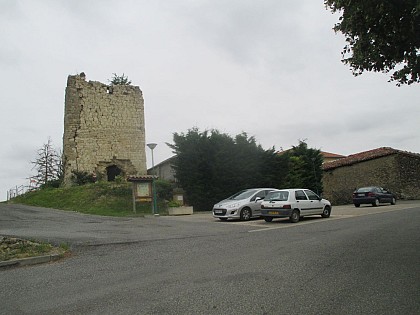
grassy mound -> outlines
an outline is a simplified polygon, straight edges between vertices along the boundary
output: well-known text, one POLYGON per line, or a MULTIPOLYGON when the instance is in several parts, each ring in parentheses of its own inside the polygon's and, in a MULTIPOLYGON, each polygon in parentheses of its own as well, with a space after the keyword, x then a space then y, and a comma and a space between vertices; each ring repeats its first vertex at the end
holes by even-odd
POLYGON ((9 203, 23 204, 28 205, 74 211, 90 214, 113 216, 142 216, 152 213, 151 207, 151 203, 136 203, 136 214, 133 213, 132 192, 132 187, 131 183, 96 182, 98 183, 88 184, 81 186, 76 186, 65 188, 47 188, 29 192, 12 199, 9 203))

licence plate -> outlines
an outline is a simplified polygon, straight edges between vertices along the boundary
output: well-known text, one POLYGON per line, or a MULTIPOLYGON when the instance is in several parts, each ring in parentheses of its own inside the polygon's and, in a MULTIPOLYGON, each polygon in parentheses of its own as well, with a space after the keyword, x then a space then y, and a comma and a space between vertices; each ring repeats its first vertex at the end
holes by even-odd
POLYGON ((358 196, 360 197, 364 197, 366 195, 363 193, 359 193, 358 196))
POLYGON ((214 213, 217 214, 221 214, 224 212, 221 210, 214 210, 214 213))
POLYGON ((280 213, 277 211, 269 211, 268 214, 273 215, 277 215, 280 213))

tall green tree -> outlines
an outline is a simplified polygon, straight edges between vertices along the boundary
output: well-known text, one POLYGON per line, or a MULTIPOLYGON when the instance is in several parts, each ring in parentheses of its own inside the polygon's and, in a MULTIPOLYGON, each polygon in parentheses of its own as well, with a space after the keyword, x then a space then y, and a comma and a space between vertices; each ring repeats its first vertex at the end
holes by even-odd
POLYGON ((347 42, 342 51, 342 62, 349 65, 354 75, 358 76, 365 71, 388 72, 393 71, 389 81, 395 81, 397 85, 419 83, 420 79, 420 0, 324 0, 325 6, 333 12, 341 12, 339 22, 334 27, 334 31, 344 33, 347 42))
POLYGON ((240 134, 233 138, 228 135, 215 130, 201 132, 196 127, 185 133, 175 133, 173 137, 174 144, 168 144, 176 155, 173 164, 177 179, 180 184, 186 192, 186 200, 200 210, 209 210, 217 202, 240 190, 248 188, 268 185, 270 177, 266 178, 265 173, 270 168, 265 164, 274 161, 275 154, 273 150, 265 151, 261 146, 257 144, 254 138, 249 136, 245 133, 240 134))
POLYGON ((288 162, 288 167, 284 185, 285 187, 294 188, 308 188, 319 194, 322 194, 322 169, 323 157, 319 149, 308 148, 306 141, 299 141, 298 145, 289 150, 284 153, 284 157, 288 162))

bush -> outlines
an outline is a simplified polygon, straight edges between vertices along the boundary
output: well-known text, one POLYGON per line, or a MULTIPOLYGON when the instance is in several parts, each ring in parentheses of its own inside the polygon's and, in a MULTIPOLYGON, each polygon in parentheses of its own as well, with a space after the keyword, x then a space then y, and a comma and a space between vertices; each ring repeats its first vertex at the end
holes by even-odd
POLYGON ((94 183, 96 182, 96 178, 95 174, 89 174, 88 172, 82 171, 72 171, 73 175, 72 176, 72 182, 75 184, 80 186, 83 185, 90 183, 94 183))
POLYGON ((59 188, 62 183, 62 179, 54 179, 56 180, 51 180, 44 184, 40 186, 41 189, 50 188, 59 188))
POLYGON ((156 193, 158 199, 161 200, 172 200, 174 184, 166 180, 160 179, 159 179, 155 181, 156 193))
POLYGON ((167 206, 170 207, 181 207, 182 205, 180 202, 176 201, 171 201, 167 203, 167 206))
POLYGON ((125 182, 125 178, 123 176, 119 175, 115 177, 115 183, 116 183, 120 184, 125 182))

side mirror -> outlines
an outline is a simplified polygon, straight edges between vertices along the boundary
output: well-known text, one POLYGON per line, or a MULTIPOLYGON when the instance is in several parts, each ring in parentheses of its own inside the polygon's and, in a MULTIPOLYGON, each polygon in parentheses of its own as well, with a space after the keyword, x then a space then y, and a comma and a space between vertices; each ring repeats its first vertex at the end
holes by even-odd
POLYGON ((256 197, 255 202, 257 202, 261 200, 262 200, 264 199, 260 197, 256 197))

